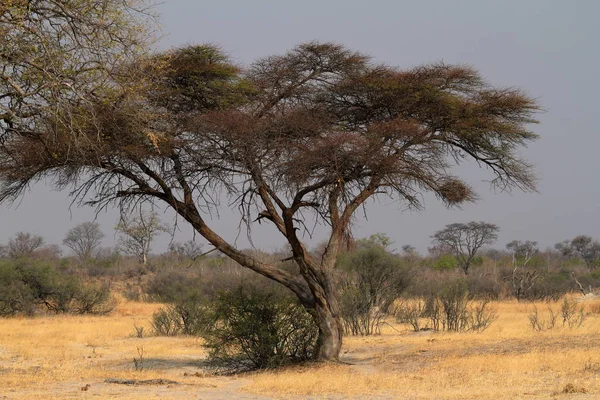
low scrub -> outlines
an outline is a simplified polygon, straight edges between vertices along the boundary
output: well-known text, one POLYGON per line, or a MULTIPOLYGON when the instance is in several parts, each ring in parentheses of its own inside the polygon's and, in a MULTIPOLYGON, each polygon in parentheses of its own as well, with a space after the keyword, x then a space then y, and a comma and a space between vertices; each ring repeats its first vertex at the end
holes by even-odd
POLYGON ((213 306, 213 322, 208 329, 201 333, 209 350, 209 362, 215 367, 236 371, 279 367, 286 364, 302 362, 312 358, 316 348, 318 330, 310 314, 292 298, 253 287, 241 287, 232 291, 219 294, 213 306))
POLYGON ((470 300, 466 284, 455 283, 445 288, 438 293, 431 295, 425 299, 419 299, 401 303, 396 310, 396 315, 398 322, 409 324, 415 331, 430 329, 436 331, 473 331, 480 332, 488 328, 497 318, 497 313, 491 308, 489 299, 477 300, 470 300))
POLYGON ((162 298, 168 304, 153 315, 152 327, 156 335, 173 336, 187 334, 202 337, 209 352, 209 363, 214 367, 226 372, 233 372, 277 367, 288 364, 301 362, 311 359, 314 353, 318 334, 318 330, 311 315, 291 296, 271 284, 255 285, 242 285, 233 289, 223 289, 212 295, 202 294, 197 287, 188 287, 182 284, 179 291, 166 290, 167 285, 161 285, 162 298))
POLYGON ((50 265, 37 261, 23 259, 18 261, 0 263, 0 316, 8 316, 19 314, 31 315, 43 311, 55 313, 96 314, 106 314, 114 309, 114 301, 110 294, 108 285, 82 282, 78 277, 60 271, 50 265))
POLYGON ((212 319, 211 311, 206 299, 200 296, 191 296, 186 298, 181 298, 174 300, 165 307, 153 315, 152 326, 155 333, 160 336, 195 335, 199 335, 210 326, 212 319))
POLYGON ((580 305, 575 301, 566 297, 561 304, 560 310, 555 310, 549 306, 545 316, 540 313, 535 305, 532 312, 528 314, 528 318, 531 328, 535 331, 543 331, 561 327, 564 328, 576 328, 581 327, 587 318, 587 314, 584 309, 584 305, 580 305))

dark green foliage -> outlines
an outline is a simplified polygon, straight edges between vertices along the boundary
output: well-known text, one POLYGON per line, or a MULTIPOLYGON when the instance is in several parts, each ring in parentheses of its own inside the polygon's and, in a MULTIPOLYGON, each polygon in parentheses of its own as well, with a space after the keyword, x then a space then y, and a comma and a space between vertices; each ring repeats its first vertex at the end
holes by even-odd
POLYGON ((581 276, 580 276, 579 280, 585 289, 588 289, 600 287, 600 269, 594 269, 594 270, 581 276))
POLYGON ((203 280, 200 274, 196 271, 168 270, 155 275, 148 284, 147 295, 152 299, 166 303, 166 307, 153 315, 152 327, 157 335, 174 336, 181 334, 190 335, 197 335, 206 328, 209 321, 207 308, 211 298, 207 280, 203 280))
POLYGON ((199 335, 209 327, 212 321, 211 311, 207 306, 204 301, 198 302, 194 302, 192 298, 185 301, 181 301, 171 304, 160 310, 153 315, 152 324, 155 334, 162 336, 193 335, 199 335))
POLYGON ((409 280, 409 272, 401 258, 388 252, 382 245, 370 243, 355 251, 341 256, 338 262, 339 276, 341 291, 341 308, 346 333, 354 335, 367 335, 379 333, 379 324, 394 302, 408 286, 409 280))
POLYGON ((284 296, 255 287, 244 286, 237 289, 219 294, 213 306, 214 325, 202 334, 209 349, 209 359, 212 365, 229 370, 244 370, 279 367, 286 364, 306 361, 313 358, 316 347, 318 331, 311 315, 291 297, 284 296))
POLYGON ((84 283, 74 276, 60 271, 53 266, 36 261, 22 259, 14 262, 5 262, 0 265, 0 315, 11 315, 22 313, 30 315, 38 311, 48 311, 56 313, 96 314, 104 314, 110 312, 114 305, 107 285, 84 283))
POLYGON ((113 310, 115 305, 114 300, 110 294, 109 286, 106 284, 81 283, 75 297, 74 296, 75 302, 72 304, 71 311, 80 314, 93 314, 100 315, 107 314, 113 310))
POLYGON ((32 314, 34 310, 34 298, 31 289, 20 280, 18 271, 10 263, 0 263, 0 316, 6 316, 19 313, 28 314, 32 314))
POLYGON ((156 334, 164 336, 189 335, 198 335, 207 329, 211 323, 211 312, 206 298, 202 296, 191 296, 186 298, 179 298, 171 302, 164 308, 153 315, 152 326, 156 334))
POLYGON ((600 264, 600 242, 599 242, 588 236, 580 235, 571 240, 567 240, 561 243, 556 243, 555 248, 561 252, 564 257, 578 257, 590 268, 597 268, 600 264))

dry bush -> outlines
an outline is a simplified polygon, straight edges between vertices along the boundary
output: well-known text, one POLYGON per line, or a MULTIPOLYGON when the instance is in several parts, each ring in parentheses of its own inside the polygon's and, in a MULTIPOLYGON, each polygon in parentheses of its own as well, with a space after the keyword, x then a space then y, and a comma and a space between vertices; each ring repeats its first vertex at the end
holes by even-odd
POLYGON ((537 307, 534 305, 532 312, 528 314, 528 318, 531 328, 535 331, 541 331, 550 330, 559 327, 557 324, 559 317, 562 318, 562 322, 561 327, 576 328, 581 327, 585 321, 587 317, 583 306, 578 305, 577 302, 565 296, 562 303, 559 311, 555 311, 548 305, 548 318, 543 318, 538 311, 537 307))
POLYGON ((397 322, 407 324, 409 324, 415 332, 422 330, 430 329, 425 319, 424 321, 424 315, 426 307, 425 301, 421 299, 417 299, 409 301, 403 301, 396 307, 395 314, 397 322))
POLYGON ((0 263, 0 315, 7 316, 18 314, 25 314, 29 315, 39 312, 85 314, 95 314, 100 315, 109 313, 115 307, 115 302, 110 293, 110 289, 108 284, 85 282, 78 277, 64 272, 50 264, 32 260, 23 259, 16 261, 0 263))
POLYGON ((429 329, 436 331, 470 331, 481 332, 488 328, 497 318, 497 312, 491 308, 491 303, 489 299, 477 300, 468 300, 468 292, 458 287, 454 287, 437 295, 429 297, 425 300, 419 299, 400 303, 396 310, 397 321, 409 324, 414 331, 429 329))
POLYGON ((600 302, 595 303, 589 304, 588 308, 590 313, 593 314, 600 314, 600 302))

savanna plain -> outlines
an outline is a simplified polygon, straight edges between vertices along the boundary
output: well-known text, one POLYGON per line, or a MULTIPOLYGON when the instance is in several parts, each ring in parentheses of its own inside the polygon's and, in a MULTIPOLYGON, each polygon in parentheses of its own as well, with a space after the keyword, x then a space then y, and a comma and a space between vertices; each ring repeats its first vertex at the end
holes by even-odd
POLYGON ((161 304, 129 301, 121 298, 115 310, 108 316, 75 316, 59 315, 30 318, 14 317, 0 320, 0 399, 85 399, 89 398, 140 399, 259 399, 282 398, 340 399, 344 398, 389 399, 600 399, 600 300, 579 301, 588 315, 582 325, 569 328, 558 323, 555 329, 532 330, 529 319, 534 306, 542 313, 555 304, 507 301, 493 303, 498 319, 486 331, 459 333, 423 331, 415 332, 407 325, 390 320, 383 324, 380 335, 345 338, 341 364, 307 364, 275 370, 233 375, 219 375, 206 368, 202 339, 194 337, 162 337, 138 334, 140 328, 148 327, 153 314, 161 304), (137 382, 133 385, 106 382, 111 379, 137 382))

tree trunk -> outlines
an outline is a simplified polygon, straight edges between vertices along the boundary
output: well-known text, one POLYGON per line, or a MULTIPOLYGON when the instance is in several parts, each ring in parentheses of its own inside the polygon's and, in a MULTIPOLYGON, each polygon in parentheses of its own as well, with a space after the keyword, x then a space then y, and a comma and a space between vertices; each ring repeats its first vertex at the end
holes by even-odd
POLYGON ((338 298, 334 285, 331 284, 331 278, 327 272, 330 271, 323 266, 309 265, 304 276, 315 301, 308 306, 311 310, 319 332, 315 357, 316 361, 338 361, 342 346, 343 330, 343 326, 338 298))
MULTIPOLYGON (((321 361, 337 361, 341 352, 343 332, 341 318, 338 313, 334 313, 328 304, 317 304, 314 310, 315 320, 319 330, 317 349, 315 356, 316 360, 321 361)), ((336 299, 332 299, 334 303, 338 303, 336 299)))

